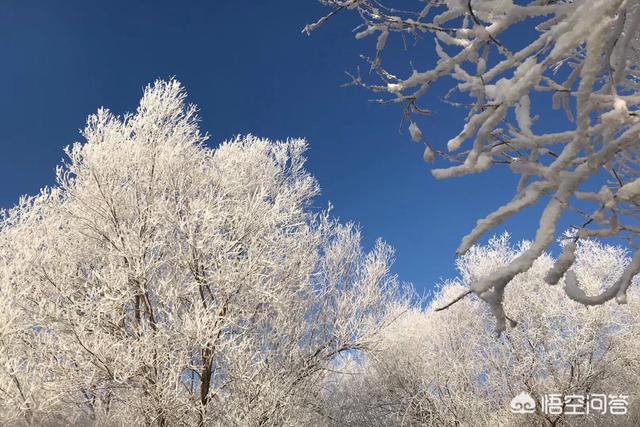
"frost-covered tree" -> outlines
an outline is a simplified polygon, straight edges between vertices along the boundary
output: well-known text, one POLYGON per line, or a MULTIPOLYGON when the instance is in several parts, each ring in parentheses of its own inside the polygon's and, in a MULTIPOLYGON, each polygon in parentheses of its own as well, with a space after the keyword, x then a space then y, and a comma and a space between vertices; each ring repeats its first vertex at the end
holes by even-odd
POLYGON ((320 187, 305 169, 305 141, 272 142, 251 136, 239 137, 212 150, 203 144, 207 137, 199 132, 195 106, 185 104, 185 94, 178 81, 158 82, 147 88, 136 112, 119 118, 103 108, 90 117, 82 134, 87 142, 66 148, 68 160, 57 169, 57 184, 5 211, 0 222, 0 424, 73 425, 79 423, 106 425, 298 425, 324 419, 318 402, 327 373, 341 354, 366 351, 375 343, 376 337, 403 309, 391 304, 402 294, 394 276, 389 273, 392 251, 380 241, 370 253, 362 253, 358 228, 333 221, 327 212, 313 213, 310 204, 320 187))
MULTIPOLYGON (((629 303, 621 306, 612 302, 595 307, 586 307, 565 297, 561 289, 547 286, 543 278, 554 261, 546 254, 539 258, 530 270, 515 277, 515 283, 505 291, 505 308, 520 319, 518 327, 507 329, 498 340, 492 329, 493 317, 486 304, 475 296, 462 300, 448 310, 438 311, 476 278, 491 274, 528 249, 529 245, 511 247, 505 235, 482 247, 473 246, 458 262, 460 279, 445 283, 426 310, 414 309, 384 332, 381 345, 364 360, 355 358, 344 363, 335 379, 335 390, 327 398, 330 413, 344 425, 434 425, 494 426, 501 425, 543 426, 564 425, 637 425, 640 421, 640 402, 635 394, 640 387, 640 348, 636 338, 640 332, 640 293, 636 284, 628 290, 629 303), (603 415, 594 411, 586 416, 544 414, 541 409, 541 396, 552 393, 585 395, 590 394, 627 395, 628 415, 603 415), (536 412, 530 415, 512 414, 509 402, 521 392, 529 393, 537 402, 536 412), (530 298, 530 294, 544 290, 544 298, 530 298)), ((613 283, 630 262, 624 250, 583 240, 578 246, 574 268, 585 289, 594 292, 613 283)))
MULTIPOLYGON (((569 209, 585 217, 578 222, 576 239, 614 237, 628 240, 630 248, 636 248, 640 194, 639 156, 640 52, 640 2, 633 0, 425 0, 406 2, 361 0, 319 0, 332 11, 304 30, 309 34, 339 12, 356 12, 363 22, 356 30, 356 38, 376 37, 374 58, 367 58, 375 79, 353 75, 353 83, 380 95, 379 102, 402 105, 412 141, 425 143, 424 160, 441 159, 442 166, 433 170, 434 177, 443 179, 485 172, 498 164, 506 164, 520 179, 512 200, 477 222, 476 226, 462 241, 457 254, 465 254, 480 237, 522 210, 540 203, 544 206, 536 236, 529 248, 490 276, 479 277, 469 284, 474 292, 493 307, 499 332, 504 329, 506 319, 502 303, 506 285, 518 274, 528 270, 558 236, 558 220, 569 209), (446 93, 444 101, 462 110, 461 131, 447 142, 446 147, 423 136, 416 116, 428 114, 433 91, 446 93), (398 69, 396 57, 389 67, 383 59, 391 34, 401 34, 406 46, 412 38, 417 42, 408 55, 414 59, 409 70, 398 69), (559 126, 556 112, 550 125, 551 109, 562 109, 566 118, 559 126)), ((636 252, 620 278, 598 295, 586 296, 571 269, 575 256, 575 244, 569 244, 547 281, 554 283, 567 272, 567 295, 583 304, 600 304, 614 298, 622 304, 633 277, 640 271, 640 252, 636 252)))

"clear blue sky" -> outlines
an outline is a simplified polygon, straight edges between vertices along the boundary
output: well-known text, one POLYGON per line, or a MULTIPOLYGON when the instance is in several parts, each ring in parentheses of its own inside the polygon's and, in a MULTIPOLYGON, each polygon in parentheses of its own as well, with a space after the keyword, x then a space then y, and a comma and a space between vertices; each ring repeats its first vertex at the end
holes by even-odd
MULTIPOLYGON (((463 235, 472 228, 476 220, 509 199, 516 180, 504 171, 437 183, 422 160, 422 146, 411 143, 405 131, 399 134, 400 109, 367 103, 368 94, 360 89, 339 87, 348 80, 344 73, 362 65, 358 53, 371 53, 371 41, 355 41, 351 33, 356 17, 344 15, 308 38, 300 30, 325 11, 316 0, 243 1, 225 0, 166 1, 4 0, 0 3, 0 129, 0 207, 11 208, 22 194, 32 194, 53 182, 54 168, 63 159, 63 147, 79 139, 78 130, 83 127, 87 115, 104 105, 118 113, 134 109, 145 85, 155 79, 174 76, 186 86, 192 101, 200 105, 203 129, 211 134, 213 145, 242 132, 271 138, 304 137, 310 142, 309 167, 324 191, 317 204, 324 207, 330 199, 339 218, 361 223, 368 246, 380 236, 396 248, 396 271, 402 280, 413 282, 419 291, 431 288, 439 279, 455 276, 454 251, 463 235)), ((421 125, 430 142, 442 146, 460 126, 461 116, 443 106, 421 125)), ((516 238, 531 236, 536 224, 535 215, 527 214, 507 224, 516 238)), ((418 46, 422 61, 429 63, 433 45, 426 39, 418 46)))

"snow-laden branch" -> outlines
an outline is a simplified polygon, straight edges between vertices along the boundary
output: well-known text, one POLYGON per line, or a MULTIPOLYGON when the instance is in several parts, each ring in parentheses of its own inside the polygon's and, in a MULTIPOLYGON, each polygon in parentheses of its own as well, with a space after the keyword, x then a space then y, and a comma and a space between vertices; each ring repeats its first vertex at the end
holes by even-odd
MULTIPOLYGON (((510 0, 477 0, 423 1, 422 6, 412 10, 397 10, 383 2, 362 0, 348 5, 363 19, 358 38, 376 36, 375 59, 368 61, 379 82, 369 83, 358 75, 352 81, 382 96, 378 102, 400 104, 408 120, 411 139, 425 143, 424 159, 431 162, 437 157, 433 177, 444 179, 488 171, 497 165, 506 163, 520 179, 512 200, 477 222, 476 226, 462 241, 457 251, 458 255, 464 254, 482 237, 511 217, 534 205, 544 204, 535 238, 529 249, 490 276, 479 278, 471 285, 474 292, 491 304, 498 317, 503 319, 502 296, 505 288, 517 274, 527 271, 560 234, 557 225, 566 211, 579 212, 582 218, 578 237, 620 237, 633 245, 638 235, 637 223, 640 191, 640 148, 640 3, 636 0, 583 0, 514 2, 510 0), (425 53, 438 61, 432 68, 415 69, 405 76, 385 66, 384 51, 394 33, 416 38, 415 56, 430 34, 436 49, 425 53), (436 107, 428 95, 432 89, 448 89, 445 101, 456 108, 465 108, 460 132, 443 145, 429 139, 428 119, 413 118, 436 107), (564 129, 552 131, 545 121, 553 115, 552 110, 562 110, 564 129), (594 204, 593 211, 585 210, 584 203, 594 204), (593 187, 602 189, 593 194, 593 187)), ((571 267, 573 259, 567 254, 548 275, 549 282, 556 283, 571 267)), ((323 0, 323 4, 336 10, 343 2, 323 0)))

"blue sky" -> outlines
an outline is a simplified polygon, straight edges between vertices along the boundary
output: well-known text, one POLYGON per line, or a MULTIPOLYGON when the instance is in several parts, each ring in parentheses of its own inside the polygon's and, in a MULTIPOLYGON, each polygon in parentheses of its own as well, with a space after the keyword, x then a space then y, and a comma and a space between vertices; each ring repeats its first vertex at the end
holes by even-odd
MULTIPOLYGON (((399 132, 401 113, 398 108, 369 103, 366 91, 339 87, 348 80, 343 71, 353 71, 362 64, 357 55, 371 52, 371 41, 355 41, 351 33, 356 17, 343 15, 308 38, 300 30, 326 11, 316 0, 243 1, 223 0, 165 1, 5 0, 0 3, 0 91, 0 145, 0 207, 10 208, 22 194, 32 194, 53 182, 54 168, 63 159, 63 147, 78 140, 87 115, 104 105, 118 113, 134 109, 145 85, 158 78, 177 77, 187 88, 191 101, 200 105, 203 130, 210 132, 213 145, 236 134, 251 133, 269 138, 304 137, 310 142, 309 169, 318 179, 323 191, 319 208, 331 201, 341 220, 361 223, 368 246, 379 236, 396 248, 395 272, 422 292, 441 279, 455 276, 454 253, 459 242, 479 218, 510 198, 516 179, 504 170, 439 183, 429 174, 429 166, 422 161, 422 146, 411 143, 405 131, 399 132)), ((441 106, 421 126, 427 139, 442 147, 460 126, 463 114, 441 106)), ((536 226, 535 209, 507 224, 516 239, 531 236, 536 226)), ((432 44, 425 38, 409 55, 418 52, 423 63, 431 62, 432 44)), ((389 59, 409 67, 402 54, 389 59)))

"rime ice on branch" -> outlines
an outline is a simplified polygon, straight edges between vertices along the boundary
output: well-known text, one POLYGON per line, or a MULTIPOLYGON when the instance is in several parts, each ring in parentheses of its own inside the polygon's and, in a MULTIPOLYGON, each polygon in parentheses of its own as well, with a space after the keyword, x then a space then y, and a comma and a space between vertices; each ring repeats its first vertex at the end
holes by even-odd
POLYGON ((0 425, 295 425, 318 425, 315 403, 323 391, 326 373, 342 354, 366 351, 375 343, 377 334, 395 317, 390 306, 399 292, 397 280, 389 271, 393 251, 381 241, 368 253, 362 252, 358 227, 338 224, 327 212, 313 212, 310 205, 320 188, 305 168, 305 141, 273 142, 251 136, 241 137, 212 149, 203 144, 206 138, 199 130, 195 107, 186 103, 186 93, 177 81, 159 81, 147 88, 136 112, 120 118, 103 108, 89 119, 83 134, 86 141, 67 148, 68 161, 58 169, 57 185, 35 197, 23 198, 18 206, 0 216, 0 425))
MULTIPOLYGON (((569 209, 585 217, 576 227, 575 239, 614 237, 624 239, 635 249, 639 231, 638 208, 640 201, 639 157, 640 53, 640 3, 636 0, 513 1, 509 0, 471 0, 423 1, 420 8, 406 11, 394 9, 383 2, 367 0, 320 0, 333 10, 318 22, 304 28, 308 34, 340 11, 356 11, 364 22, 357 29, 357 38, 376 37, 375 57, 367 59, 379 82, 368 82, 358 75, 353 76, 353 83, 381 95, 377 102, 401 104, 406 118, 425 113, 430 88, 435 84, 451 85, 446 100, 466 110, 463 129, 443 147, 427 146, 424 158, 432 162, 434 153, 451 164, 432 170, 438 180, 483 172, 498 164, 506 164, 520 179, 512 200, 477 222, 476 226, 463 240, 457 252, 462 255, 484 234, 523 210, 537 204, 545 205, 535 238, 529 249, 490 276, 480 278, 470 285, 472 290, 491 305, 496 316, 498 332, 505 328, 505 315, 502 304, 504 289, 517 274, 527 271, 558 236, 558 219, 569 209), (435 50, 426 50, 425 55, 437 55, 438 61, 432 69, 414 70, 406 77, 386 68, 382 59, 391 32, 418 38, 430 35, 435 43, 435 50), (536 122, 551 108, 563 110, 565 130, 550 132, 536 122), (508 37, 508 31, 518 32, 519 37, 508 37)), ((567 273, 567 295, 583 304, 600 304, 614 298, 622 304, 630 280, 640 271, 640 252, 636 254, 619 281, 601 295, 588 296, 581 290, 571 269, 571 254, 567 252, 549 276, 554 283, 567 273)), ((418 128, 411 117, 410 134, 415 141, 418 128)))
MULTIPOLYGON (((543 277, 555 261, 548 255, 541 256, 527 272, 517 276, 505 292, 505 307, 510 317, 518 318, 520 326, 506 330, 501 339, 496 339, 491 328, 494 321, 485 304, 474 296, 466 298, 444 312, 436 312, 466 289, 475 277, 491 274, 527 248, 526 244, 511 245, 507 235, 491 238, 486 246, 476 245, 457 261, 459 279, 445 281, 427 308, 414 308, 380 336, 384 343, 374 357, 348 363, 341 369, 350 375, 334 375, 337 385, 327 400, 333 417, 345 426, 535 426, 640 425, 640 401, 630 398, 627 416, 612 415, 603 408, 584 406, 579 411, 550 414, 540 410, 527 414, 511 412, 510 401, 522 390, 539 400, 552 389, 566 395, 591 395, 597 390, 638 390, 640 386, 640 346, 635 338, 640 332, 640 292, 637 281, 628 291, 629 302, 625 305, 609 304, 586 308, 567 298, 559 287, 548 288, 543 277), (544 298, 529 298, 538 289, 545 289, 544 298)), ((586 291, 595 291, 617 279, 630 261, 626 250, 582 239, 576 244, 574 270, 586 291)))

